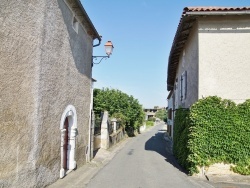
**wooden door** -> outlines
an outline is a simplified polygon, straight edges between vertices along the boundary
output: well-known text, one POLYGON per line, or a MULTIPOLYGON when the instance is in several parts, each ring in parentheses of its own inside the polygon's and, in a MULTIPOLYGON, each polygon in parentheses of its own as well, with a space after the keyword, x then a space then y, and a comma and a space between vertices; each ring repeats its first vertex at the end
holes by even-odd
POLYGON ((63 152, 63 167, 66 171, 67 167, 67 158, 68 142, 68 127, 69 123, 68 122, 68 118, 66 117, 64 124, 64 129, 66 129, 64 137, 63 152))

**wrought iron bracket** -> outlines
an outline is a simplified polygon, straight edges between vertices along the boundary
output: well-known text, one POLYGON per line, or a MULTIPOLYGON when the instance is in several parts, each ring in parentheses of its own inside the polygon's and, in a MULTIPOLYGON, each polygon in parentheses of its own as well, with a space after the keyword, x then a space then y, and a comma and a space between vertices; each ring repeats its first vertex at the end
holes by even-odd
POLYGON ((92 66, 95 64, 100 64, 103 59, 107 60, 106 59, 110 57, 108 56, 92 56, 93 60, 92 62, 92 66), (93 61, 99 59, 97 58, 101 58, 99 62, 98 61, 96 62, 93 61))

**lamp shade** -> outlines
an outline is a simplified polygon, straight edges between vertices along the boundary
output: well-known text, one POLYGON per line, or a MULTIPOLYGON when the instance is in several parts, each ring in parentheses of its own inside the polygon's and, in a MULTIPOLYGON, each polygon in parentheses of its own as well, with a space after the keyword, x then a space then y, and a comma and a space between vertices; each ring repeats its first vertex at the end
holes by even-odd
POLYGON ((109 57, 111 54, 112 54, 114 46, 113 45, 111 41, 107 41, 105 45, 104 44, 106 53, 109 57))

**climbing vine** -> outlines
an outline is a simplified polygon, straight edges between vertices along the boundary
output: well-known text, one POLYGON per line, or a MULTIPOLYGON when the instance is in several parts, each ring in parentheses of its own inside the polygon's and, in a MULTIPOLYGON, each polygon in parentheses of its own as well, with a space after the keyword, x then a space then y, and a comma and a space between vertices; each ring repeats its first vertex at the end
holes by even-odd
POLYGON ((189 170, 190 174, 197 173, 197 166, 208 166, 214 163, 221 162, 235 164, 231 168, 233 171, 241 174, 250 175, 250 99, 241 104, 237 105, 232 101, 228 100, 224 100, 215 96, 200 99, 200 100, 193 105, 188 113, 176 112, 175 125, 175 130, 177 130, 174 136, 177 137, 174 141, 175 154, 181 164, 189 170))
POLYGON ((189 129, 188 131, 189 121, 189 111, 190 110, 181 108, 176 110, 175 122, 173 140, 174 145, 173 146, 173 152, 177 159, 180 165, 187 169, 189 168, 189 163, 188 165, 187 158, 189 153, 187 145, 188 141, 189 129))

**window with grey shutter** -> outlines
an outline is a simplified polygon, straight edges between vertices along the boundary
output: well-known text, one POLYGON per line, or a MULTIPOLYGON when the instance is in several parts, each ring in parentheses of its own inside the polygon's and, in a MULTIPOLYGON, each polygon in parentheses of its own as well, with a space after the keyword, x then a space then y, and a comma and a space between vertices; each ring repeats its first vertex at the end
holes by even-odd
POLYGON ((180 80, 179 93, 180 101, 184 100, 183 99, 182 91, 183 85, 183 79, 181 74, 180 80))
POLYGON ((181 101, 185 100, 187 97, 187 71, 184 71, 181 76, 181 93, 180 91, 181 97, 181 101))
POLYGON ((187 96, 187 71, 185 71, 184 74, 185 79, 184 86, 185 84, 184 93, 184 97, 186 100, 187 96))

